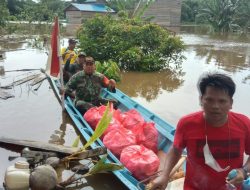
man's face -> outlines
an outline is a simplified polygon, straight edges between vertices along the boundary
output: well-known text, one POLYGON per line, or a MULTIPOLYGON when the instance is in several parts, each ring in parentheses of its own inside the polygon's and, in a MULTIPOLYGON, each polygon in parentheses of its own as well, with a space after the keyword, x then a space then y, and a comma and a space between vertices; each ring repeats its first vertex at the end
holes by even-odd
POLYGON ((74 49, 76 45, 76 43, 69 43, 69 49, 74 49))
POLYGON ((222 123, 227 117, 227 115, 229 111, 232 107, 233 100, 232 99, 224 90, 218 88, 212 87, 208 86, 210 87, 207 87, 204 94, 201 98, 201 104, 205 113, 205 118, 209 121, 215 123, 222 123))
POLYGON ((95 68, 96 68, 94 63, 92 62, 85 62, 84 66, 83 64, 83 69, 86 74, 90 75, 94 73, 95 72, 95 68))
POLYGON ((78 62, 81 66, 82 65, 85 63, 85 56, 78 56, 78 62))

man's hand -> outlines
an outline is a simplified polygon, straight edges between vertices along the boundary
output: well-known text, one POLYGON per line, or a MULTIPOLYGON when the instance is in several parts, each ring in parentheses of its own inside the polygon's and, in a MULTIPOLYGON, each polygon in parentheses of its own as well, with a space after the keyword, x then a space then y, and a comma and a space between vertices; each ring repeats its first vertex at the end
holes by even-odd
POLYGON ((60 95, 64 95, 65 93, 65 89, 61 87, 59 89, 59 93, 60 95))
MULTIPOLYGON (((244 179, 244 173, 242 169, 240 168, 238 169, 234 169, 237 171, 236 176, 230 179, 228 176, 226 179, 226 183, 235 185, 243 183, 244 179)), ((232 172, 231 170, 230 172, 232 172)))
POLYGON ((109 84, 112 89, 115 88, 116 84, 115 80, 114 79, 110 79, 109 84))
POLYGON ((157 177, 148 184, 145 189, 148 190, 165 190, 167 186, 168 182, 168 180, 169 180, 167 176, 161 175, 160 175, 157 177))
POLYGON ((66 51, 62 54, 62 58, 64 59, 65 57, 69 52, 68 50, 66 51))

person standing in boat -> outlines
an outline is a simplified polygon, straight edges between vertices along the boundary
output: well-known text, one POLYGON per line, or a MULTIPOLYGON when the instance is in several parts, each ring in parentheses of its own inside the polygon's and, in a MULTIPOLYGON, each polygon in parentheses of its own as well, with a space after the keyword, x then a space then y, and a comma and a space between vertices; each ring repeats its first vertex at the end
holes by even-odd
POLYGON ((250 168, 250 121, 248 117, 241 114, 230 111, 233 103, 233 97, 235 90, 235 84, 229 76, 218 73, 207 73, 200 78, 198 83, 198 87, 200 94, 200 105, 204 110, 182 117, 179 121, 177 126, 173 145, 167 153, 160 152, 159 156, 163 164, 159 169, 163 171, 162 174, 153 180, 148 187, 152 190, 165 190, 168 184, 169 178, 169 174, 179 159, 185 147, 187 151, 186 174, 184 184, 184 190, 211 190, 242 189, 242 182, 249 176, 250 168), (244 151, 247 155, 247 160, 243 165, 244 151))
POLYGON ((67 95, 75 99, 75 105, 78 110, 83 114, 89 109, 92 107, 96 106, 105 105, 110 101, 116 103, 116 101, 114 100, 110 100, 101 98, 101 87, 105 87, 114 92, 116 84, 115 80, 111 79, 110 80, 102 74, 97 72, 96 71, 95 62, 93 58, 91 57, 86 57, 83 66, 83 71, 81 71, 72 76, 68 82, 65 87, 65 95, 67 95))
POLYGON ((75 63, 71 64, 70 63, 71 59, 73 55, 70 56, 68 60, 67 60, 65 65, 63 69, 63 75, 64 83, 66 84, 73 75, 78 72, 83 70, 83 66, 85 61, 86 56, 85 52, 79 52, 78 55, 78 57, 75 63))
POLYGON ((71 64, 75 63, 77 56, 77 51, 75 49, 77 41, 71 38, 68 41, 68 46, 66 49, 65 47, 61 49, 62 58, 63 60, 63 64, 66 64, 66 62, 70 57, 70 64, 71 64))

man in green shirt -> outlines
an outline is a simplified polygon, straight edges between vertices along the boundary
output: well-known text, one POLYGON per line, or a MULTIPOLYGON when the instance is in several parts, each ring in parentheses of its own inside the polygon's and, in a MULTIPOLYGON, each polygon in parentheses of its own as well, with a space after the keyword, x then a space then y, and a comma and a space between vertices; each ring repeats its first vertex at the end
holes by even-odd
POLYGON ((104 86, 112 91, 115 90, 115 86, 116 84, 115 80, 111 79, 110 80, 102 74, 97 72, 96 71, 95 62, 93 58, 91 57, 86 57, 83 66, 83 71, 80 71, 76 73, 76 74, 72 76, 66 85, 65 90, 65 94, 73 98, 75 98, 75 105, 78 110, 83 114, 89 109, 92 107, 96 106, 105 105, 110 101, 115 103, 116 105, 116 100, 112 100, 104 99, 101 96, 101 90, 104 86))
POLYGON ((80 52, 79 54, 78 52, 78 57, 75 63, 71 64, 70 65, 71 59, 71 57, 67 58, 69 59, 67 60, 63 70, 63 75, 64 83, 66 84, 73 75, 78 72, 83 70, 83 66, 85 61, 86 56, 85 52, 80 52))

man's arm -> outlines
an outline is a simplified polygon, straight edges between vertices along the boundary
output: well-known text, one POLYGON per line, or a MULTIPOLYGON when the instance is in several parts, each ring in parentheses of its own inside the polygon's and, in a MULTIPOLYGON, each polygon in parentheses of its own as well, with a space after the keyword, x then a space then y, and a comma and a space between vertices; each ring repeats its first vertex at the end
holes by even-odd
POLYGON ((250 177, 250 156, 248 156, 248 158, 246 162, 242 168, 244 174, 244 178, 250 177))
POLYGON ((78 82, 78 75, 76 74, 77 75, 73 75, 68 82, 65 87, 65 95, 72 97, 70 98, 75 98, 75 94, 74 91, 76 90, 78 82))
POLYGON ((116 84, 116 83, 114 79, 110 79, 110 80, 105 76, 103 76, 103 82, 102 86, 108 88, 109 91, 113 92, 117 91, 115 90, 116 84))
POLYGON ((63 69, 65 70, 63 71, 69 71, 70 69, 70 64, 71 58, 67 59, 67 60, 65 64, 63 69))
POLYGON ((159 171, 162 171, 159 176, 152 181, 150 183, 147 187, 147 189, 151 190, 164 189, 167 187, 169 179, 169 176, 172 170, 180 158, 182 153, 183 152, 173 147, 172 146, 168 152, 169 153, 162 152, 164 151, 159 151, 158 156, 160 160, 160 164, 159 171))
POLYGON ((228 176, 226 180, 228 183, 236 185, 238 184, 242 184, 245 179, 250 176, 250 156, 248 156, 248 158, 246 162, 243 166, 242 168, 238 168, 237 167, 235 176, 231 176, 232 178, 233 179, 228 178, 232 175, 232 170, 230 171, 228 176))

